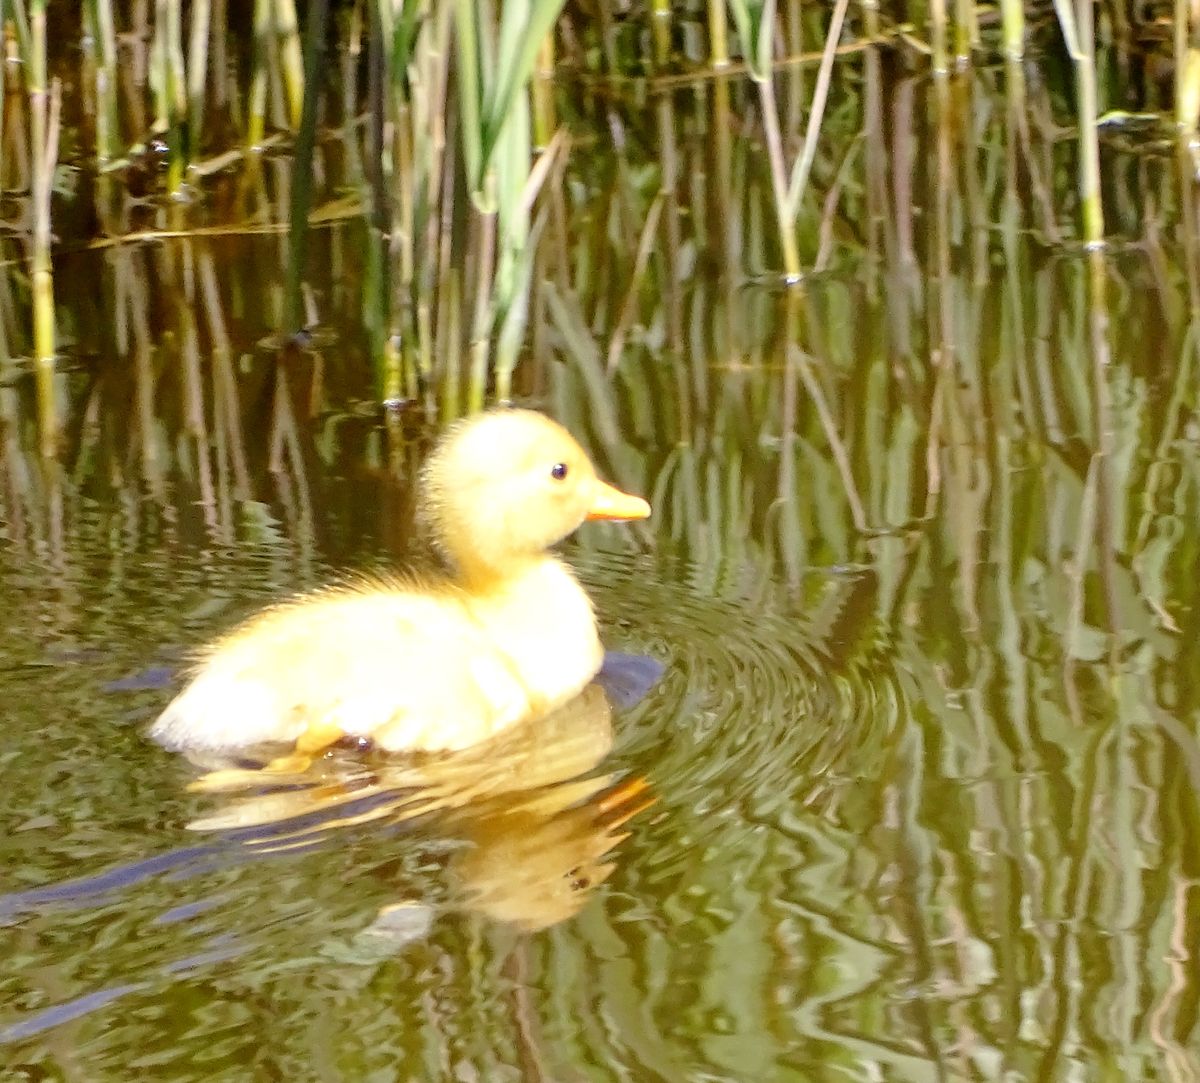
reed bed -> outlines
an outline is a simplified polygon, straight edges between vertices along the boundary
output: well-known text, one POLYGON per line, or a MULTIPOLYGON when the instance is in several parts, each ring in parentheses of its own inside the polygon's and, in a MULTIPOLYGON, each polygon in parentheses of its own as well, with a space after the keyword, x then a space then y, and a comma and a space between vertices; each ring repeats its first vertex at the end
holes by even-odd
MULTIPOLYGON (((148 230, 188 231, 215 220, 212 201, 230 178, 250 191, 273 155, 291 160, 290 192, 247 224, 235 211, 227 226, 288 223, 288 285, 276 332, 281 343, 309 322, 299 302, 308 273, 304 224, 314 217, 362 215, 372 248, 364 308, 377 396, 383 403, 422 402, 428 410, 476 408, 488 397, 511 398, 517 366, 538 347, 531 326, 542 280, 561 278, 563 219, 561 185, 579 133, 604 116, 619 142, 623 97, 651 97, 662 115, 657 176, 662 195, 640 222, 623 217, 639 244, 616 343, 625 342, 636 295, 657 252, 676 246, 679 175, 669 161, 673 117, 681 91, 762 134, 775 230, 736 274, 770 274, 795 285, 827 263, 835 242, 828 228, 871 145, 841 140, 864 89, 863 73, 884 58, 959 83, 975 67, 989 83, 992 57, 1005 57, 1009 133, 1017 169, 1041 205, 1047 237, 1099 246, 1111 240, 1104 214, 1116 197, 1103 178, 1102 130, 1166 143, 1174 130, 1189 154, 1196 113, 1193 9, 1176 5, 1169 51, 1156 47, 1156 29, 1103 7, 1098 31, 1091 3, 1061 0, 1049 11, 1005 2, 994 21, 968 3, 931 3, 916 25, 888 7, 837 0, 824 9, 733 0, 683 12, 653 3, 617 13, 603 0, 593 13, 552 0, 500 5, 346 2, 262 0, 232 9, 212 0, 133 3, 10 0, 0 9, 26 93, 5 109, 3 142, 34 167, 24 178, 10 165, 0 181, 9 192, 30 191, 27 229, 33 364, 49 374, 56 355, 52 293, 55 254, 89 242, 71 223, 104 220, 83 206, 84 192, 149 199, 148 230), (78 63, 79 99, 63 104, 72 132, 69 168, 106 181, 55 195, 54 81, 78 63), (325 159, 339 142, 354 165, 337 195, 320 185, 325 159), (1061 157, 1077 180, 1077 196, 1049 183, 1047 152, 1061 157), (1057 129, 1037 160, 1028 133, 1057 129), (1030 76, 1053 89, 1034 103, 1026 98, 1030 76), (728 93, 747 76, 756 94, 728 93), (1162 73, 1154 83, 1134 77, 1135 69, 1162 73), (247 41, 250 47, 231 57, 229 41, 247 41)), ((48 450, 54 446, 49 377, 42 379, 48 450)), ((953 140, 953 101, 932 119, 953 140)), ((93 240, 118 240, 103 227, 93 240)))

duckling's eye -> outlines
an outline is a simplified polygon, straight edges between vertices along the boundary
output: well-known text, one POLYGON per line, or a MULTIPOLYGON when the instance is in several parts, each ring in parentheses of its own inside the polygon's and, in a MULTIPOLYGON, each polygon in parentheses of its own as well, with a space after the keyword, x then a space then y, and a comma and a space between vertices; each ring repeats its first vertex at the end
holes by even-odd
POLYGON ((564 463, 560 462, 553 465, 551 469, 551 476, 556 480, 562 480, 566 478, 568 474, 568 466, 564 463))

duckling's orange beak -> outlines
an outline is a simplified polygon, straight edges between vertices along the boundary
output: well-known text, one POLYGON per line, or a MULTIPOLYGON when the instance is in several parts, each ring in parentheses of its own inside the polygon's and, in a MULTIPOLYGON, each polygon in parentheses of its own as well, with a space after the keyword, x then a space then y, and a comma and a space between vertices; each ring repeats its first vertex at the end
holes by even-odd
POLYGON ((651 508, 647 501, 640 497, 625 493, 618 489, 601 481, 596 481, 592 502, 587 515, 587 520, 631 520, 644 519, 650 516, 651 508))

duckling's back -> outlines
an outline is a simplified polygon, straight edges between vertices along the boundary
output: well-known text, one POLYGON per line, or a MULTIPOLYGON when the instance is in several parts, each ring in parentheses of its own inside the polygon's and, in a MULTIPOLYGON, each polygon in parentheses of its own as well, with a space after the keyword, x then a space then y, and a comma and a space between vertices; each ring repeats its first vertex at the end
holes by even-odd
POLYGON ((494 596, 478 597, 449 585, 439 590, 401 584, 365 584, 312 595, 262 613, 211 646, 200 660, 187 687, 174 699, 149 731, 152 738, 171 749, 222 750, 271 743, 292 743, 311 730, 339 730, 347 736, 364 736, 388 751, 454 750, 477 744, 515 723, 565 702, 587 684, 600 665, 601 651, 589 602, 567 569, 548 557, 494 596))
POLYGON ((451 593, 441 597, 394 589, 330 592, 267 611, 215 643, 197 665, 191 681, 156 721, 149 734, 166 747, 177 749, 228 749, 274 742, 294 742, 314 724, 338 727, 345 735, 368 737, 384 747, 416 750, 466 747, 525 717, 530 703, 519 679, 494 644, 451 593))

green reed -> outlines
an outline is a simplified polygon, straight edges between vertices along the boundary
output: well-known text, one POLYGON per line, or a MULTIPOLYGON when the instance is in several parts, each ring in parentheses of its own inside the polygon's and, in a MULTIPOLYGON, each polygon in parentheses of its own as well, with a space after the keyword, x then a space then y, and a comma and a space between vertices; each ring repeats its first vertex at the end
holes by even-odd
POLYGON ((268 54, 271 47, 270 39, 272 27, 271 0, 255 0, 253 11, 252 40, 252 68, 247 103, 248 107, 246 129, 247 147, 254 151, 262 146, 265 132, 267 73, 268 54))
POLYGON ((117 159, 122 152, 119 106, 117 94, 118 87, 117 55, 114 20, 111 0, 86 0, 83 11, 85 33, 94 53, 96 146, 98 161, 103 166, 117 159))
POLYGON ((57 336, 53 271, 51 205, 60 133, 61 81, 48 78, 46 0, 32 0, 27 10, 24 0, 11 0, 6 11, 16 26, 18 47, 24 68, 29 120, 27 156, 29 161, 30 219, 28 236, 33 360, 35 375, 41 448, 44 455, 53 455, 57 449, 60 422, 55 375, 57 336))
POLYGON ((1026 28, 1024 5, 1018 0, 1002 0, 1000 8, 1001 12, 1005 56, 1014 60, 1024 57, 1026 28))
MULTIPOLYGON (((870 67, 886 49, 904 50, 939 72, 963 71, 998 48, 1011 59, 1024 55, 1027 10, 1015 0, 1002 2, 1000 27, 991 27, 966 0, 931 0, 918 25, 896 28, 892 10, 871 3, 860 11, 841 0, 824 9, 737 0, 711 4, 691 20, 653 0, 616 19, 605 4, 592 22, 555 0, 486 5, 415 0, 334 3, 334 47, 341 53, 354 35, 367 40, 366 68, 345 69, 339 101, 324 70, 306 79, 295 0, 257 0, 249 11, 210 1, 155 0, 142 27, 110 0, 86 0, 77 18, 88 43, 86 86, 94 103, 96 160, 108 168, 125 165, 122 147, 154 130, 164 139, 166 170, 152 178, 161 194, 175 195, 189 179, 204 193, 212 175, 236 164, 239 150, 290 145, 296 159, 293 200, 267 213, 298 236, 323 194, 305 190, 332 130, 364 169, 355 183, 361 203, 370 203, 379 251, 369 324, 376 329, 374 363, 382 399, 437 398, 438 381, 453 380, 469 406, 512 395, 520 360, 541 351, 538 284, 546 273, 561 279, 561 184, 582 102, 556 72, 619 89, 633 75, 655 96, 662 197, 636 211, 628 198, 612 225, 637 237, 637 247, 614 303, 621 315, 601 353, 614 370, 637 319, 637 296, 651 278, 654 263, 678 258, 678 191, 684 177, 674 159, 676 94, 683 85, 721 109, 731 125, 752 124, 762 135, 774 226, 743 250, 750 264, 794 282, 825 266, 836 246, 837 208, 860 155, 877 164, 879 149, 868 140, 853 148, 840 143, 838 112, 855 106, 858 56, 870 67), (234 22, 252 42, 246 64, 221 61, 234 22), (742 68, 752 76, 757 101, 736 95, 714 73, 728 71, 735 87, 742 68), (144 83, 126 61, 148 45, 150 64, 144 83), (804 40, 821 42, 816 54, 803 54, 804 40)), ((1061 0, 1055 8, 1075 84, 1080 224, 1074 231, 1063 215, 1048 143, 1029 133, 1045 121, 1024 102, 1024 71, 1006 68, 1013 169, 1029 177, 1041 230, 1053 240, 1075 233, 1091 245, 1105 238, 1097 119, 1110 102, 1096 75, 1109 54, 1098 55, 1090 5, 1061 0)), ((1187 136, 1200 109, 1191 4, 1179 0, 1174 11, 1174 120, 1187 136)), ((4 8, 21 56, 34 48, 24 1, 4 8)), ((285 323, 297 316, 301 267, 286 292, 285 323)), ((1043 24, 1038 64, 1062 66, 1043 24)), ((883 215, 868 227, 909 243, 883 215)), ((672 339, 680 338, 680 311, 674 304, 667 321, 672 339)), ((46 0, 62 24, 65 0, 46 0)), ((1104 7, 1111 25, 1130 28, 1104 7)))
POLYGON ((186 77, 182 44, 182 0, 156 0, 153 44, 151 50, 151 84, 153 88, 155 113, 154 130, 166 142, 167 152, 166 191, 171 195, 177 195, 183 183, 185 169, 184 124, 187 113, 186 77))
MULTIPOLYGON (((274 0, 272 8, 273 24, 278 44, 280 65, 284 81, 288 106, 288 118, 292 128, 298 128, 302 118, 306 73, 300 40, 299 25, 294 0, 274 0)), ((317 21, 323 25, 324 17, 318 17, 317 21)))
MULTIPOLYGON (((707 25, 709 41, 709 54, 713 68, 719 68, 729 64, 728 34, 726 5, 724 0, 708 0, 706 9, 708 18, 707 25)), ((745 16, 744 9, 739 14, 744 20, 745 16)))
POLYGON ((774 4, 771 0, 757 13, 743 0, 733 0, 731 6, 745 55, 752 58, 750 69, 759 89, 763 124, 770 161, 771 179, 786 277, 793 282, 799 279, 803 269, 795 234, 802 201, 805 197, 824 115, 835 56, 848 8, 848 0, 836 0, 831 14, 816 80, 808 108, 808 123, 794 162, 789 171, 774 84, 773 43, 775 33, 774 4))
POLYGON ((309 219, 312 197, 312 164, 316 133, 319 73, 322 67, 328 10, 328 0, 313 0, 309 7, 304 49, 304 94, 293 161, 291 197, 289 203, 289 249, 283 311, 283 334, 290 336, 300 331, 303 325, 301 313, 301 289, 306 262, 309 219))
POLYGON ((212 13, 210 0, 194 0, 191 10, 191 25, 189 30, 187 64, 187 157, 190 163, 199 156, 206 108, 206 87, 208 75, 209 43, 212 31, 212 13))
POLYGON ((1055 10, 1068 53, 1074 65, 1077 94, 1077 112, 1079 136, 1078 183, 1081 207, 1083 239, 1090 245, 1100 244, 1104 238, 1104 218, 1100 187, 1100 169, 1099 165, 1097 79, 1092 4, 1086 0, 1055 0, 1055 10))
POLYGON ((1194 137, 1200 117, 1200 11, 1195 3, 1191 3, 1186 0, 1176 0, 1174 7, 1173 30, 1173 57, 1176 75, 1175 106, 1175 121, 1185 135, 1194 137))

